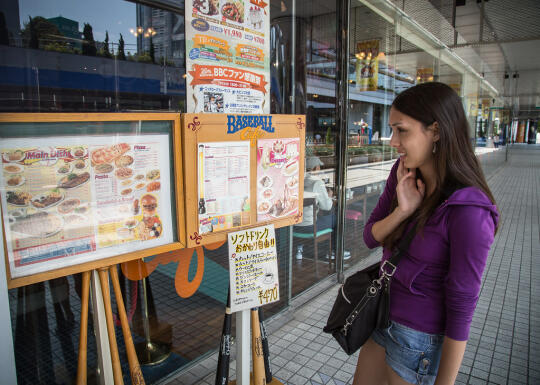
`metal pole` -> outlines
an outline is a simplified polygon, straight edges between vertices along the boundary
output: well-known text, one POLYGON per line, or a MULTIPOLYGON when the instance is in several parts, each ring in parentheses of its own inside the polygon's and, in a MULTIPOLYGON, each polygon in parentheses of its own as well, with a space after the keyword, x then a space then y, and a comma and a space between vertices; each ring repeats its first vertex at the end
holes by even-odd
POLYGON ((347 174, 346 170, 347 160, 347 134, 348 90, 349 86, 348 77, 349 44, 349 20, 350 0, 339 0, 337 4, 337 71, 336 75, 337 85, 336 93, 337 107, 337 120, 338 134, 336 148, 337 153, 339 157, 338 161, 337 184, 338 200, 337 209, 336 266, 337 279, 341 284, 344 280, 343 267, 344 232, 346 201, 346 182, 347 174))

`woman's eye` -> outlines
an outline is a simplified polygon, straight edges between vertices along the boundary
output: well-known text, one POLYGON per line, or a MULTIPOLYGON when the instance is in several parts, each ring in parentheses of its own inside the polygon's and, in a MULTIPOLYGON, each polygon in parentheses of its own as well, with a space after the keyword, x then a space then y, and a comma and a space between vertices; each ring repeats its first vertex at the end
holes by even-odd
POLYGON ((401 128, 398 128, 398 132, 401 133, 403 133, 407 131, 401 128))

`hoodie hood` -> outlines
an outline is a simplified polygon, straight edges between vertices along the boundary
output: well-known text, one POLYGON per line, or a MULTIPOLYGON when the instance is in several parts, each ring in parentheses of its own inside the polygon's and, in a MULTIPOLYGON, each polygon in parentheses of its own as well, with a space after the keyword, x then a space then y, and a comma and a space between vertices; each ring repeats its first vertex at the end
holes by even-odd
POLYGON ((486 194, 482 191, 476 187, 468 187, 457 190, 453 193, 445 202, 443 206, 475 206, 484 208, 490 211, 495 227, 497 228, 499 221, 499 214, 496 205, 494 205, 486 194))

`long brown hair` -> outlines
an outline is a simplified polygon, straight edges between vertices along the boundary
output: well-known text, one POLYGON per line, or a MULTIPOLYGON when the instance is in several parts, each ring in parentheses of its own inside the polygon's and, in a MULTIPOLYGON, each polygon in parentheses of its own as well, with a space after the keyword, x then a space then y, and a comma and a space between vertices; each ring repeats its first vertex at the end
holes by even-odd
MULTIPOLYGON (((417 232, 421 231, 429 218, 443 198, 444 191, 449 188, 475 186, 488 196, 492 203, 497 204, 489 188, 469 138, 469 127, 461 100, 452 88, 442 83, 436 82, 430 82, 417 85, 402 92, 394 99, 392 107, 404 114, 422 123, 425 129, 437 121, 439 140, 436 144, 436 151, 434 155, 434 165, 436 173, 435 189, 431 195, 425 197, 417 211, 413 214, 412 219, 418 221, 417 232)), ((408 222, 406 221, 399 225, 397 229, 385 238, 382 244, 386 247, 391 247, 399 240, 408 222)), ((392 209, 397 208, 397 196, 393 196, 392 209)), ((417 169, 417 175, 422 178, 420 174, 417 169)))

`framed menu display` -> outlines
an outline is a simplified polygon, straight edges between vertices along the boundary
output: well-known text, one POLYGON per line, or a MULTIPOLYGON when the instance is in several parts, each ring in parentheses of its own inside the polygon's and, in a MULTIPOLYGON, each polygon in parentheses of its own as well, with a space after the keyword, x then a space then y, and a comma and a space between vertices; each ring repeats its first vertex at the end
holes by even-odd
POLYGON ((0 193, 7 259, 12 286, 69 274, 155 254, 184 246, 182 177, 181 157, 176 149, 180 149, 179 114, 1 114, 0 119, 2 169, 0 174, 1 186, 0 193))
POLYGON ((303 185, 305 140, 305 117, 301 115, 260 115, 182 114, 183 136, 184 174, 186 190, 186 240, 189 247, 226 240, 227 233, 258 225, 273 224, 275 228, 292 225, 302 220, 303 185))

